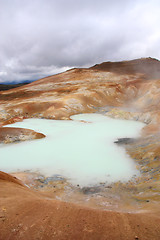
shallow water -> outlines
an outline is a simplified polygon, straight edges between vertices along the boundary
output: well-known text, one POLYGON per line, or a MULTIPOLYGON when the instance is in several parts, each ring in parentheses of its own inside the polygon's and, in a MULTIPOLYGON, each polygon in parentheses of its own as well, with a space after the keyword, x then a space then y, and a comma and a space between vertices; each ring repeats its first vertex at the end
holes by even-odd
POLYGON ((73 121, 61 120, 31 119, 27 119, 21 122, 10 125, 7 127, 19 127, 28 128, 45 134, 47 137, 43 139, 36 140, 4 145, 0 145, 0 169, 8 172, 20 170, 29 170, 34 171, 38 170, 42 173, 48 176, 55 174, 60 174, 68 178, 71 183, 75 185, 86 186, 98 184, 101 182, 105 182, 110 183, 118 181, 127 181, 139 173, 133 160, 128 157, 123 147, 118 147, 114 142, 117 138, 132 137, 138 137, 141 129, 145 125, 139 122, 113 119, 107 117, 100 114, 79 114, 71 117, 73 121))

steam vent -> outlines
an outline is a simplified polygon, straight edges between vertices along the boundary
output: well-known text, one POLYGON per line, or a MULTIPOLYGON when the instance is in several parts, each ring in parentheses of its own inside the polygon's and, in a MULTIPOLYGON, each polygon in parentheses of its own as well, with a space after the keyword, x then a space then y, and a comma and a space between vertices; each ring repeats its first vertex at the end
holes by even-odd
POLYGON ((143 58, 135 60, 118 62, 105 62, 89 68, 76 68, 26 84, 15 86, 0 86, 0 214, 0 240, 22 240, 37 239, 48 240, 52 239, 65 240, 96 240, 100 239, 117 240, 137 239, 142 240, 160 240, 160 234, 160 61, 152 58, 143 58))

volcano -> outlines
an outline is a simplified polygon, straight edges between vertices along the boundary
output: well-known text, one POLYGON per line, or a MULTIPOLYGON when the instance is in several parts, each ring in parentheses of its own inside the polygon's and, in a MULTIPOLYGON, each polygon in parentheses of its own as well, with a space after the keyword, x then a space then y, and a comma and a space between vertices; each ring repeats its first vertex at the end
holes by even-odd
MULTIPOLYGON (((136 163, 141 174, 132 181, 125 183, 118 182, 108 186, 103 183, 99 186, 88 188, 73 187, 58 176, 55 180, 25 172, 11 174, 0 172, 0 240, 9 239, 78 239, 147 239, 160 240, 160 209, 159 205, 160 201, 160 124, 160 61, 152 58, 142 58, 129 61, 115 62, 106 62, 87 68, 74 68, 62 73, 44 78, 25 85, 0 92, 0 137, 1 145, 8 144, 19 144, 18 142, 31 140, 45 137, 42 133, 36 132, 31 129, 25 129, 10 127, 6 125, 32 118, 56 120, 71 120, 72 115, 84 113, 97 113, 112 118, 139 121, 145 123, 140 136, 133 139, 121 138, 114 142, 124 148, 126 152, 136 163)), ((2 155, 0 161, 4 161, 2 155)))

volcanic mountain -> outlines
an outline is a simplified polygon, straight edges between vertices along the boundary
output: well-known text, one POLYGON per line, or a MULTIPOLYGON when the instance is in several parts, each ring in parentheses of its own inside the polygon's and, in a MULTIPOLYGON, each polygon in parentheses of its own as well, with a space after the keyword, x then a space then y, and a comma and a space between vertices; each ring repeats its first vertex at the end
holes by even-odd
POLYGON ((69 118, 69 116, 76 113, 95 112, 95 108, 105 106, 128 106, 136 109, 142 112, 153 112, 155 109, 158 114, 157 106, 159 103, 159 90, 160 68, 160 62, 155 59, 150 58, 146 59, 139 59, 130 61, 116 62, 114 63, 108 62, 97 65, 87 69, 72 69, 60 74, 55 75, 44 78, 24 86, 5 91, 0 92, 0 122, 16 117, 41 117, 55 119, 60 119, 69 118))
MULTIPOLYGON (((0 173, 0 240, 9 239, 102 239, 156 239, 160 239, 160 219, 159 214, 160 210, 159 206, 160 200, 160 177, 159 173, 160 167, 160 90, 160 61, 152 58, 143 58, 130 61, 114 62, 101 63, 89 68, 74 68, 63 73, 47 77, 23 86, 0 92, 0 139, 4 139, 5 131, 11 143, 14 139, 23 140, 28 140, 27 136, 22 138, 19 137, 21 129, 16 129, 4 127, 4 125, 18 121, 22 121, 26 118, 69 119, 71 115, 82 113, 90 113, 99 112, 112 118, 129 119, 143 122, 147 124, 143 129, 141 137, 132 141, 119 141, 125 147, 127 152, 139 165, 142 177, 135 182, 125 186, 119 185, 112 188, 113 192, 119 188, 124 195, 124 199, 129 199, 128 196, 132 196, 132 201, 136 199, 136 204, 142 203, 143 207, 139 211, 132 213, 123 213, 118 210, 112 212, 89 208, 70 203, 65 203, 51 198, 44 194, 33 189, 29 189, 19 181, 13 177, 4 173, 0 173)), ((24 136, 32 135, 31 139, 45 137, 40 134, 26 131, 23 130, 24 136)))

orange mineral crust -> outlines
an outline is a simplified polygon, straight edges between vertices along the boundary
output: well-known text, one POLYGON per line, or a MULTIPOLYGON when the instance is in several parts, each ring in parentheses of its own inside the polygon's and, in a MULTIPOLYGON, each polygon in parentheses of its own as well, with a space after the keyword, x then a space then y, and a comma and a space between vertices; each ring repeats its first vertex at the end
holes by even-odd
POLYGON ((45 136, 44 134, 35 132, 35 131, 28 129, 18 128, 2 127, 0 129, 0 143, 9 143, 21 141, 44 138, 45 136))

